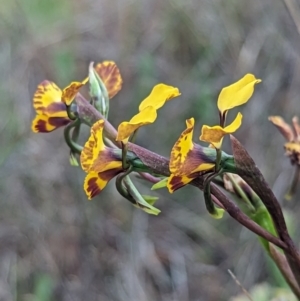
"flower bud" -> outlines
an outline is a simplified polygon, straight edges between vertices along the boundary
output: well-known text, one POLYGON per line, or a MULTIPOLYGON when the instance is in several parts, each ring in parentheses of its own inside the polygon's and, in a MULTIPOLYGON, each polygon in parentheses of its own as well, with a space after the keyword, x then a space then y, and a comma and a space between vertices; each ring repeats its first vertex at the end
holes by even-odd
POLYGON ((95 107, 105 118, 107 118, 109 110, 109 99, 108 92, 105 85, 100 77, 95 70, 93 66, 94 62, 91 62, 89 68, 90 90, 89 92, 95 107))

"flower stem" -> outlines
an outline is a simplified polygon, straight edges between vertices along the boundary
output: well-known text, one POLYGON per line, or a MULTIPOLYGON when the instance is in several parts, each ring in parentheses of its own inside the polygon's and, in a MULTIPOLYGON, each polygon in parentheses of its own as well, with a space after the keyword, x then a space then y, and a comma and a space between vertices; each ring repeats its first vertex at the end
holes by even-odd
POLYGON ((218 173, 214 173, 206 177, 204 181, 204 186, 203 190, 205 201, 206 208, 211 215, 215 217, 217 217, 219 212, 218 211, 215 206, 212 200, 210 186, 211 181, 222 173, 222 168, 218 173))
POLYGON ((128 147, 127 143, 125 143, 121 142, 122 146, 122 167, 123 169, 127 169, 128 167, 128 163, 126 159, 127 155, 128 147))
POLYGON ((65 127, 64 132, 64 137, 66 142, 70 149, 73 153, 81 154, 83 147, 75 142, 72 138, 72 129, 74 129, 75 130, 78 125, 79 123, 80 125, 80 121, 81 120, 77 119, 76 120, 70 123, 65 127))
POLYGON ((123 173, 118 176, 117 175, 116 182, 116 187, 119 193, 125 198, 131 202, 131 203, 136 204, 136 202, 129 194, 127 189, 123 183, 124 178, 128 176, 128 175, 132 170, 132 166, 128 166, 130 167, 123 173))
POLYGON ((216 149, 216 163, 215 168, 216 172, 218 172, 220 168, 220 164, 222 159, 222 150, 220 149, 216 149))

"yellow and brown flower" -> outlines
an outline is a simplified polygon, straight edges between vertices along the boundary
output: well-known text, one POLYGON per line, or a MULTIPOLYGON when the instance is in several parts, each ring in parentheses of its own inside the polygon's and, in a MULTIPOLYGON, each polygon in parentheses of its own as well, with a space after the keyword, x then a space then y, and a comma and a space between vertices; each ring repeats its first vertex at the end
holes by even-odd
POLYGON ((167 186, 170 193, 186 185, 202 173, 213 169, 215 165, 216 153, 215 149, 205 148, 192 142, 194 126, 194 118, 186 120, 187 128, 183 131, 179 138, 176 142, 172 149, 171 154, 169 166, 171 174, 168 180, 167 186))
POLYGON ((155 86, 152 90, 149 96, 144 99, 141 103, 139 107, 139 113, 132 117, 131 121, 126 121, 121 123, 118 128, 118 132, 116 140, 118 141, 122 141, 126 143, 132 134, 140 127, 152 123, 156 120, 157 116, 157 110, 160 108, 169 100, 180 95, 178 88, 166 85, 161 83, 155 86))
MULTIPOLYGON (((70 121, 67 112, 67 106, 71 105, 72 102, 81 87, 87 83, 89 78, 85 78, 82 82, 73 82, 62 91, 54 82, 46 80, 39 84, 33 98, 33 105, 37 115, 36 116, 32 123, 32 128, 33 132, 50 132, 60 127, 67 125, 70 121)), ((105 61, 96 65, 95 69, 101 78, 107 90, 110 99, 116 95, 120 90, 122 86, 122 80, 119 69, 113 61, 105 61)))
POLYGON ((220 115, 220 124, 212 127, 203 124, 200 140, 210 143, 211 147, 205 148, 193 143, 192 139, 194 126, 194 119, 192 118, 186 121, 187 127, 182 133, 172 149, 170 161, 170 169, 171 175, 168 179, 167 187, 171 193, 187 184, 200 175, 207 172, 213 171, 216 165, 217 154, 221 154, 219 150, 220 150, 224 136, 233 133, 241 126, 242 118, 242 114, 238 113, 234 121, 226 127, 225 124, 226 117, 228 110, 246 103, 252 95, 254 91, 254 86, 261 81, 251 74, 247 74, 239 81, 223 89, 220 94, 218 100, 218 107, 220 115))
POLYGON ((296 165, 300 166, 300 127, 298 117, 293 117, 292 121, 293 127, 292 127, 287 123, 286 123, 282 117, 278 116, 270 116, 269 119, 278 129, 287 141, 284 145, 285 150, 287 155, 290 159, 292 165, 296 165))
POLYGON ((36 111, 36 116, 32 123, 32 131, 37 133, 38 132, 50 132, 54 130, 59 127, 67 125, 70 121, 67 114, 66 107, 65 103, 61 102, 62 91, 58 88, 56 84, 50 81, 46 80, 39 84, 33 98, 33 105, 36 111))
POLYGON ((92 126, 91 130, 91 134, 82 151, 80 159, 82 168, 87 174, 84 183, 84 189, 89 199, 100 193, 111 179, 119 173, 123 171, 122 166, 122 161, 120 155, 116 155, 118 150, 105 146, 103 139, 104 120, 99 120, 92 126))
POLYGON ((78 92, 80 88, 86 81, 81 83, 77 82, 72 83, 62 91, 54 82, 48 81, 46 80, 39 84, 33 98, 33 105, 37 115, 36 116, 32 123, 32 131, 36 133, 39 132, 50 132, 60 127, 67 125, 70 121, 69 117, 68 117, 66 104, 69 104, 70 100, 72 101, 78 92))

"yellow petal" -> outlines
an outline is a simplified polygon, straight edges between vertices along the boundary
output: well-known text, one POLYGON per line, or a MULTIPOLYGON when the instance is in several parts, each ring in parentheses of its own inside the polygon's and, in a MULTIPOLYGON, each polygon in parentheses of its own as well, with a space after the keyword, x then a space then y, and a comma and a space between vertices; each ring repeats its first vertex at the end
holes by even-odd
POLYGON ((104 182, 99 178, 97 173, 95 173, 91 172, 86 175, 84 182, 84 190, 86 193, 89 200, 90 200, 95 196, 101 192, 104 187, 105 187, 106 183, 104 182))
POLYGON ((291 153, 293 153, 299 155, 300 155, 300 144, 295 142, 287 142, 289 143, 285 143, 284 146, 286 150, 287 151, 291 153))
POLYGON ((111 169, 106 171, 98 173, 94 172, 89 172, 86 177, 85 177, 83 186, 84 190, 87 195, 89 200, 91 199, 102 191, 110 180, 116 176, 122 170, 118 169, 111 169))
POLYGON ((219 96, 218 101, 218 108, 221 113, 237 106, 239 106, 245 103, 249 100, 252 95, 254 91, 254 85, 261 82, 261 79, 256 79, 254 75, 250 74, 246 74, 244 77, 235 83, 227 87, 223 88, 219 96))
POLYGON ((91 172, 86 175, 84 182, 84 189, 87 195, 89 200, 91 199, 101 192, 105 187, 109 181, 119 173, 119 171, 117 170, 111 170, 101 173, 91 172))
POLYGON ((81 153, 80 159, 82 168, 85 172, 89 172, 90 169, 94 162, 97 158, 100 152, 104 150, 105 149, 105 145, 103 141, 103 136, 104 120, 98 120, 92 127, 90 136, 88 140, 85 144, 83 149, 81 153))
POLYGON ((56 84, 50 81, 44 80, 46 81, 44 81, 38 85, 37 89, 33 97, 33 105, 38 115, 39 114, 44 114, 47 107, 52 104, 61 102, 61 98, 62 92, 57 86, 56 84))
POLYGON ((172 193, 182 187, 186 185, 192 181, 195 177, 183 176, 178 176, 171 174, 169 178, 168 177, 167 187, 170 193, 172 193))
POLYGON ((171 155, 169 167, 170 168, 170 172, 174 174, 177 174, 178 170, 178 166, 181 166, 186 159, 188 153, 193 149, 194 145, 192 141, 193 136, 194 124, 194 118, 189 118, 191 119, 186 120, 186 124, 187 128, 183 131, 179 138, 176 142, 171 151, 171 155))
POLYGON ((147 107, 150 106, 154 107, 156 110, 162 107, 165 103, 167 101, 171 99, 180 95, 178 88, 167 85, 160 83, 162 84, 157 84, 152 90, 149 96, 142 101, 139 107, 139 111, 141 111, 147 107))
POLYGON ((64 103, 69 106, 72 102, 74 99, 80 88, 88 82, 89 78, 88 77, 81 82, 73 82, 63 90, 61 99, 63 103, 64 103))
POLYGON ((99 152, 98 156, 94 161, 89 170, 90 173, 90 171, 97 172, 103 172, 114 169, 122 170, 122 161, 114 156, 113 149, 106 147, 105 150, 99 152))
POLYGON ((213 147, 220 148, 221 146, 222 140, 225 135, 228 134, 234 133, 241 125, 242 121, 242 114, 238 113, 234 121, 229 125, 227 127, 223 128, 219 126, 215 126, 211 127, 206 125, 203 125, 200 138, 199 139, 206 142, 210 143, 215 146, 213 147))
POLYGON ((157 117, 157 113, 155 108, 151 106, 148 106, 137 114, 128 122, 123 122, 119 125, 118 130, 116 141, 122 141, 127 142, 131 134, 141 126, 153 123, 156 119, 157 117))
POLYGON ((95 69, 98 74, 103 82, 107 90, 109 97, 110 100, 112 98, 121 90, 122 86, 122 78, 119 69, 115 63, 116 62, 110 61, 104 61, 104 62, 97 64, 94 69, 95 69))
POLYGON ((241 126, 242 122, 242 117, 243 117, 241 113, 238 113, 234 121, 229 125, 224 128, 223 129, 226 134, 230 134, 233 133, 241 126))
POLYGON ((70 121, 71 120, 67 118, 69 117, 56 117, 44 115, 37 115, 33 121, 32 120, 32 125, 31 127, 32 131, 36 133, 40 132, 43 133, 50 132, 60 127, 67 125, 70 121))
POLYGON ((116 157, 113 149, 105 146, 103 139, 104 120, 99 120, 92 126, 91 130, 91 134, 82 151, 80 158, 82 169, 87 172, 92 172, 101 173, 109 170, 116 169, 122 170, 122 163, 120 158, 116 157))
POLYGON ((212 160, 206 156, 202 150, 203 149, 200 145, 195 145, 192 140, 193 136, 194 122, 194 118, 189 118, 186 122, 187 127, 182 133, 179 138, 176 142, 171 151, 171 156, 169 166, 171 173, 178 176, 189 175, 193 173, 202 171, 207 170, 212 168, 216 165, 210 161, 212 160))

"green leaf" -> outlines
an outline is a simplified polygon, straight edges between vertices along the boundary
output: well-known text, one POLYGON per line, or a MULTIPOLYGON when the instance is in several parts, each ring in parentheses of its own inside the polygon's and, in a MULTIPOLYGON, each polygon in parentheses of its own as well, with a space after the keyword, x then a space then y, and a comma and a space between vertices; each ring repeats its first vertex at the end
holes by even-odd
POLYGON ((163 188, 167 186, 167 184, 168 178, 166 178, 168 177, 164 178, 160 181, 155 184, 151 187, 151 190, 155 190, 163 188))
POLYGON ((146 195, 142 195, 142 196, 147 203, 151 205, 154 205, 155 203, 159 198, 154 196, 146 195))
POLYGON ((123 181, 130 195, 134 200, 137 204, 133 205, 136 207, 141 209, 149 214, 158 215, 161 211, 153 206, 147 202, 137 189, 131 180, 129 176, 126 176, 123 181))
POLYGON ((70 152, 69 161, 71 166, 78 167, 79 165, 78 161, 75 154, 72 152, 70 152))
POLYGON ((215 219, 221 219, 223 217, 225 210, 221 208, 216 208, 215 206, 215 211, 212 215, 212 213, 210 213, 211 217, 213 217, 215 219))

